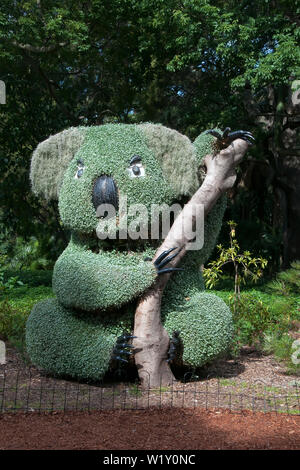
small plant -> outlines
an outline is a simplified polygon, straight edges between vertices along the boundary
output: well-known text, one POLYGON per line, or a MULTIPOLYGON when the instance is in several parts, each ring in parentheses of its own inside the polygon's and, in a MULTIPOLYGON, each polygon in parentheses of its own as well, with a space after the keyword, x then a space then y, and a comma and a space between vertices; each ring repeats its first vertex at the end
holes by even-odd
POLYGON ((261 342, 264 332, 272 325, 273 317, 267 305, 263 304, 262 300, 255 298, 251 293, 244 293, 240 295, 238 306, 238 309, 234 310, 235 302, 234 296, 230 296, 229 299, 230 304, 233 311, 233 316, 236 330, 235 341, 240 345, 257 345, 261 342))
POLYGON ((7 293, 7 292, 15 287, 19 287, 24 285, 22 281, 19 280, 18 276, 12 276, 6 279, 5 277, 4 268, 5 264, 7 260, 7 255, 1 254, 0 255, 0 295, 3 295, 7 293))
POLYGON ((26 317, 23 313, 16 309, 11 306, 8 300, 3 300, 0 304, 0 339, 4 340, 8 340, 12 342, 11 340, 18 340, 18 342, 23 342, 25 333, 26 317))
POLYGON ((223 274, 222 268, 229 263, 233 263, 235 275, 234 276, 234 294, 233 311, 236 312, 240 298, 240 285, 246 283, 246 278, 251 278, 251 280, 255 282, 262 277, 263 270, 267 264, 267 260, 261 257, 254 258, 249 251, 240 252, 240 248, 236 238, 236 223, 233 221, 229 221, 230 230, 229 234, 230 240, 230 247, 225 248, 221 245, 216 246, 220 253, 220 254, 218 259, 208 264, 209 268, 204 268, 203 275, 207 287, 211 289, 217 284, 223 274))
POLYGON ((43 269, 47 269, 52 268, 53 262, 45 257, 43 252, 43 248, 41 242, 35 237, 31 236, 27 242, 21 237, 17 237, 15 241, 15 245, 13 254, 8 265, 9 268, 15 270, 31 269, 32 270, 43 269))
POLYGON ((136 397, 138 397, 142 396, 142 393, 138 384, 134 384, 129 388, 128 392, 129 390, 129 395, 136 397))
POLYGON ((291 264, 291 268, 285 271, 280 272, 276 277, 276 279, 268 284, 268 288, 275 293, 286 297, 290 295, 291 293, 298 294, 300 293, 300 261, 296 261, 291 264))
POLYGON ((300 364, 294 363, 293 358, 294 349, 293 347, 295 340, 291 335, 287 333, 281 334, 277 332, 267 332, 264 336, 263 347, 263 351, 267 354, 274 354, 274 356, 278 361, 283 363, 286 367, 287 374, 293 374, 300 375, 300 364))

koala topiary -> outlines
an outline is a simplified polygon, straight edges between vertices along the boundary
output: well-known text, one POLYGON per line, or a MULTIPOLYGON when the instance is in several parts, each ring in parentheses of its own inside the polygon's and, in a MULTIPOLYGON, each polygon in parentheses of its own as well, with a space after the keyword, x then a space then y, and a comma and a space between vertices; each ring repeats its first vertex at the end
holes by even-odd
MULTIPOLYGON (((101 126, 70 128, 42 142, 33 153, 31 168, 31 179, 34 192, 48 199, 57 198, 62 222, 71 232, 70 243, 54 265, 53 289, 57 299, 49 299, 35 305, 29 317, 26 328, 27 350, 32 362, 53 374, 68 376, 80 379, 99 380, 115 362, 113 352, 123 331, 132 331, 137 298, 147 290, 163 272, 151 261, 161 240, 153 239, 120 240, 122 208, 119 201, 126 196, 128 205, 141 204, 150 212, 153 204, 184 203, 195 193, 202 181, 201 163, 204 156, 212 151, 218 136, 216 132, 201 134, 193 143, 185 136, 161 125, 148 123, 139 125, 111 124, 101 126), (100 204, 112 204, 117 212, 117 223, 109 225, 110 219, 98 216, 97 209, 100 204), (102 240, 96 235, 103 230, 108 223, 109 239, 102 240)), ((201 250, 187 252, 180 266, 183 270, 174 272, 164 292, 161 310, 162 322, 168 332, 179 331, 182 348, 181 360, 184 365, 191 367, 201 366, 228 349, 232 339, 233 327, 230 310, 219 297, 205 293, 200 268, 207 260, 215 244, 221 225, 226 203, 223 196, 206 218, 204 233, 205 244, 201 250)), ((124 362, 129 349, 127 345, 116 358, 124 362)), ((130 224, 134 219, 129 214, 126 223, 130 224)))

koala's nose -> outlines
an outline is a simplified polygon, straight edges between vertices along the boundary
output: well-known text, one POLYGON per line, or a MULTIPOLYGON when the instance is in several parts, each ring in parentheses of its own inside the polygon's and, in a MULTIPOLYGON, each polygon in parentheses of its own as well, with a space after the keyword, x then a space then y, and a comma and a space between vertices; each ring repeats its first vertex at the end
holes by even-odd
POLYGON ((95 181, 93 189, 92 201, 94 206, 96 210, 102 204, 110 204, 114 206, 117 211, 118 209, 118 193, 116 184, 113 179, 114 178, 104 175, 102 175, 95 181))

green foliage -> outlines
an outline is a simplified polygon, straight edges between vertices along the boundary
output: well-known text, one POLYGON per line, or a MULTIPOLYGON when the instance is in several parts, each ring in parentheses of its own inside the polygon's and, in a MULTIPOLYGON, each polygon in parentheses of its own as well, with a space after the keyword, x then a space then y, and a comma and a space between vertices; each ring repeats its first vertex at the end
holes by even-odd
POLYGON ((216 290, 212 292, 222 299, 231 309, 233 316, 235 331, 232 349, 233 354, 238 356, 241 346, 246 345, 253 345, 262 350, 264 343, 264 336, 267 334, 274 334, 280 338, 284 334, 294 329, 299 329, 300 313, 300 303, 298 295, 291 295, 284 297, 281 294, 271 293, 266 283, 256 287, 247 288, 246 292, 242 292, 236 304, 233 294, 230 294, 229 286, 226 284, 222 290, 216 290))
POLYGON ((280 84, 288 82, 289 77, 286 73, 287 69, 298 77, 300 69, 300 54, 298 46, 299 38, 299 30, 297 31, 296 25, 291 25, 291 28, 288 28, 282 33, 277 32, 272 38, 268 46, 263 49, 255 59, 249 59, 249 66, 250 62, 254 67, 246 69, 245 73, 232 80, 232 85, 236 87, 241 87, 250 82, 253 88, 257 88, 264 84, 276 82, 280 84))
POLYGON ((37 238, 32 236, 28 239, 27 243, 22 237, 16 237, 15 242, 14 248, 13 252, 10 257, 9 262, 6 263, 6 269, 14 271, 20 271, 24 269, 34 270, 43 269, 47 269, 52 268, 53 262, 46 257, 42 250, 41 242, 37 238))
MULTIPOLYGON (((273 189, 270 185, 266 185, 266 174, 268 175, 271 170, 271 162, 264 162, 265 149, 264 136, 257 128, 256 135, 256 139, 255 150, 250 151, 252 155, 249 162, 245 162, 237 170, 239 183, 238 188, 233 197, 228 198, 227 208, 224 222, 232 220, 237 221, 239 239, 239 243, 241 251, 248 251, 269 260, 263 274, 273 275, 279 270, 282 259, 282 229, 278 220, 276 221, 274 217, 274 207, 275 197, 273 189), (257 166, 253 166, 252 157, 257 158, 257 166)), ((221 230, 219 241, 223 246, 227 244, 228 236, 228 228, 225 222, 221 230)), ((233 272, 232 266, 228 264, 225 268, 226 273, 233 272)), ((218 255, 218 251, 215 248, 215 259, 218 255)))
POLYGON ((33 154, 31 162, 30 178, 33 190, 37 195, 41 195, 47 199, 57 199, 64 175, 69 164, 80 147, 84 139, 86 129, 82 127, 71 128, 48 138, 48 139, 38 145, 33 154))
POLYGON ((117 338, 124 331, 131 327, 131 321, 128 315, 118 316, 112 315, 101 318, 84 312, 78 313, 65 309, 54 299, 50 299, 36 305, 31 313, 26 326, 26 338, 27 350, 32 361, 43 369, 56 375, 69 376, 75 378, 96 381, 101 379, 108 368, 111 360, 111 354, 117 338))
POLYGON ((27 319, 33 306, 37 301, 53 295, 51 289, 43 287, 29 289, 26 285, 22 287, 15 287, 0 297, 0 333, 1 339, 8 340, 12 342, 24 343, 25 335, 25 327, 27 319))
POLYGON ((194 146, 189 139, 178 132, 161 125, 147 123, 138 126, 146 137, 147 145, 151 148, 162 168, 164 175, 173 189, 175 196, 179 198, 185 195, 192 196, 199 186, 198 171, 199 162, 197 160, 197 153, 194 146), (187 160, 189 163, 187 166, 187 160))
MULTIPOLYGON (((67 321, 64 311, 70 320, 68 328, 72 328, 72 322, 76 322, 78 310, 82 312, 81 326, 82 344, 86 344, 84 325, 87 318, 86 327, 88 331, 89 319, 87 312, 98 311, 97 327, 103 338, 100 378, 110 365, 111 344, 105 340, 105 326, 108 319, 116 326, 123 321, 123 306, 130 309, 131 329, 136 298, 146 291, 155 281, 157 272, 151 260, 155 252, 158 241, 154 239, 146 242, 127 241, 123 244, 113 239, 102 242, 95 235, 106 221, 98 218, 91 197, 95 180, 101 175, 111 175, 116 183, 120 200, 124 195, 128 209, 133 204, 144 204, 150 216, 152 205, 170 204, 196 190, 200 183, 201 176, 198 167, 206 151, 213 151, 214 138, 209 138, 205 135, 200 136, 195 147, 191 143, 187 137, 162 126, 147 123, 143 125, 110 124, 84 128, 85 136, 77 149, 78 140, 75 134, 75 147, 67 131, 51 138, 39 146, 33 155, 32 174, 34 185, 48 197, 53 197, 59 192, 59 209, 63 224, 73 230, 69 245, 56 262, 53 275, 53 288, 60 306, 60 310, 55 309, 48 315, 62 315, 64 325, 67 321), (130 159, 136 154, 140 155, 145 171, 144 178, 131 178, 128 172, 130 159), (75 178, 79 159, 84 169, 81 178, 75 178), (61 163, 63 170, 57 168, 61 163), (187 158, 189 162, 188 169, 186 163, 187 158)), ((186 256, 182 264, 186 270, 183 275, 173 276, 169 283, 162 312, 164 318, 168 319, 170 309, 177 309, 185 297, 189 295, 189 303, 184 306, 191 312, 185 318, 196 319, 204 304, 203 330, 208 312, 209 300, 218 313, 218 317, 213 317, 214 328, 209 327, 204 348, 198 349, 203 333, 198 321, 180 320, 180 330, 184 343, 183 363, 189 365, 200 365, 227 350, 231 339, 232 320, 228 308, 220 299, 210 296, 197 299, 203 287, 199 267, 208 257, 214 245, 219 232, 226 203, 225 198, 221 198, 207 218, 205 225, 205 245, 197 254, 193 253, 186 256), (188 339, 192 330, 195 340, 194 347, 188 339)), ((54 358, 47 364, 43 358, 49 346, 52 330, 47 331, 48 342, 38 340, 38 333, 34 334, 34 328, 38 328, 38 316, 47 315, 43 302, 34 308, 28 321, 27 349, 33 361, 54 373, 90 378, 95 378, 88 365, 86 373, 79 359, 73 369, 53 366, 54 358)), ((131 220, 129 214, 124 227, 120 217, 117 230, 126 229, 131 220)), ((60 364, 64 362, 63 353, 67 364, 70 351, 60 352, 60 364)), ((61 341, 53 329, 53 346, 61 341)), ((41 325, 48 324, 48 320, 41 319, 41 325)), ((207 317, 207 323, 212 325, 212 320, 207 317)))
POLYGON ((73 236, 69 245, 55 264, 53 279, 53 289, 62 305, 68 308, 74 307, 89 311, 100 309, 105 310, 112 307, 117 308, 137 297, 152 285, 157 275, 156 270, 152 263, 143 259, 148 256, 153 257, 154 253, 153 249, 136 252, 118 251, 117 246, 114 250, 106 251, 99 247, 99 253, 94 253, 88 249, 88 246, 77 237, 73 236))
POLYGON ((3 340, 8 340, 24 338, 25 328, 27 318, 18 310, 12 307, 8 300, 0 301, 0 338, 3 340))
MULTIPOLYGON (((214 143, 216 139, 210 134, 203 132, 195 139, 194 144, 197 150, 198 160, 199 158, 199 163, 201 163, 204 156, 208 154, 211 154, 214 149, 214 143)), ((218 128, 214 128, 215 131, 219 132, 222 131, 218 128)))
MULTIPOLYGON (((43 141, 50 135, 72 126, 92 126, 109 122, 138 123, 142 121, 160 122, 194 138, 203 130, 216 125, 250 129, 254 127, 254 119, 245 96, 249 92, 254 102, 259 104, 262 113, 272 111, 264 101, 271 83, 275 96, 281 84, 288 85, 291 77, 299 75, 299 50, 296 46, 299 35, 297 24, 297 7, 286 1, 271 3, 267 1, 238 2, 161 0, 91 1, 83 5, 68 0, 59 5, 55 0, 16 2, 2 0, 0 8, 0 39, 1 79, 7 84, 7 104, 0 107, 1 128, 0 139, 0 205, 3 209, 1 224, 9 233, 9 245, 14 245, 14 233, 24 236, 31 233, 39 240, 46 239, 49 233, 54 234, 51 255, 47 257, 48 249, 43 245, 40 258, 55 259, 66 242, 56 215, 56 202, 43 203, 31 194, 28 175, 30 155, 38 143, 43 141), (32 94, 32 83, 36 88, 32 94)), ((281 233, 274 234, 269 218, 266 223, 270 228, 256 238, 262 241, 262 250, 267 249, 269 259, 279 259, 281 233)), ((213 247, 215 234, 219 231, 220 221, 212 216, 206 229, 210 235, 200 255, 204 260, 213 247)), ((50 174, 46 165, 49 183, 38 191, 52 197, 60 183, 60 172, 50 174)), ((266 154, 267 135, 261 138, 261 156, 266 154)), ((259 193, 255 211, 267 197, 259 193)), ((89 230, 95 221, 92 217, 82 224, 89 230)), ((256 220, 255 228, 261 226, 261 215, 256 220)), ((266 257, 265 252, 254 249, 254 252, 266 257)), ((77 193, 70 202, 75 206, 77 193)), ((250 234, 246 231, 245 240, 249 242, 250 234)), ((161 192, 161 178, 157 186, 161 192)), ((76 222, 82 228, 79 216, 76 222)), ((190 288, 185 283, 182 290, 190 288)))
POLYGON ((3 294, 7 293, 7 291, 8 291, 16 287, 16 286, 20 286, 23 285, 23 282, 19 280, 19 277, 17 276, 11 276, 7 278, 5 278, 4 272, 0 272, 0 295, 3 294))
MULTIPOLYGON (((8 0, 2 0, 0 8, 0 39, 1 79, 7 83, 7 104, 0 107, 1 126, 0 141, 0 168, 1 180, 0 205, 3 210, 5 228, 23 237, 30 233, 40 239, 50 232, 55 235, 52 247, 61 246, 63 236, 55 211, 55 202, 44 203, 31 194, 28 175, 30 156, 37 144, 50 136, 70 127, 97 125, 109 122, 138 123, 143 121, 160 122, 187 135, 192 139, 208 127, 229 125, 233 128, 257 128, 245 97, 249 92, 262 113, 272 111, 265 99, 269 91, 265 85, 272 84, 276 96, 279 84, 289 84, 290 78, 298 75, 299 53, 295 45, 298 38, 297 9, 290 7, 289 2, 255 2, 167 1, 140 1, 134 0, 103 2, 92 0, 83 6, 66 0, 61 6, 54 0, 42 4, 33 0, 12 3, 8 0), (35 93, 31 92, 35 82, 35 93)), ((260 154, 257 146, 250 151, 256 158, 265 159, 267 135, 260 134, 260 154)), ((257 242, 267 246, 271 260, 275 245, 257 236, 257 242)), ((272 215, 257 216, 256 227, 261 227, 272 215)), ((267 196, 254 191, 260 201, 256 207, 260 208, 267 196)), ((57 173, 51 173, 52 183, 61 176, 57 173)), ((272 235, 273 224, 268 224, 268 238, 272 235)), ((280 260, 280 253, 276 253, 276 260, 280 260)), ((239 220, 235 215, 229 217, 239 220)))
POLYGON ((23 285, 22 281, 19 280, 18 276, 5 276, 5 265, 7 261, 7 256, 0 253, 0 296, 7 293, 10 290, 17 286, 23 285))
POLYGON ((292 293, 299 294, 300 292, 300 261, 296 261, 291 264, 291 268, 285 271, 280 272, 276 277, 276 279, 268 284, 267 288, 279 295, 288 296, 292 293))
POLYGON ((300 364, 295 364, 293 361, 292 356, 295 350, 294 346, 295 339, 287 333, 280 334, 277 332, 270 331, 272 332, 267 332, 264 336, 263 351, 268 354, 274 354, 274 357, 279 361, 283 363, 286 368, 287 374, 293 374, 300 375, 300 364))
POLYGON ((229 301, 232 310, 236 333, 235 340, 238 344, 245 345, 258 345, 261 341, 264 332, 270 328, 270 326, 274 321, 274 317, 270 311, 269 306, 261 300, 256 298, 250 293, 242 293, 237 303, 236 302, 234 296, 231 296, 229 301))
POLYGON ((72 126, 101 124, 114 121, 128 123, 145 121, 160 122, 194 138, 202 131, 216 124, 242 128, 254 125, 243 95, 250 87, 260 93, 269 82, 275 87, 298 75, 299 62, 297 16, 297 8, 288 2, 263 2, 256 0, 251 2, 187 1, 140 1, 134 0, 102 2, 92 0, 83 6, 67 0, 62 5, 53 0, 42 3, 31 0, 24 2, 2 0, 0 10, 0 37, 1 79, 7 84, 7 104, 0 107, 1 125, 1 151, 0 166, 1 180, 4 184, 0 206, 5 209, 5 222, 7 227, 14 225, 19 235, 30 233, 41 235, 45 233, 44 221, 51 225, 51 233, 58 231, 59 226, 52 204, 45 205, 30 194, 30 183, 28 177, 29 157, 36 145, 50 135, 72 126), (35 82, 35 93, 31 92, 35 82), (31 126, 23 127, 29 121, 31 126))
POLYGON ((207 265, 211 267, 203 268, 203 276, 206 281, 206 286, 210 288, 214 287, 222 275, 223 274, 222 267, 229 263, 233 263, 235 272, 234 283, 235 303, 240 295, 240 284, 246 282, 246 278, 250 277, 253 282, 257 281, 262 275, 262 269, 268 264, 266 259, 259 257, 257 258, 253 257, 249 251, 240 252, 240 248, 235 236, 236 223, 230 220, 228 224, 230 227, 230 246, 226 249, 221 245, 216 246, 220 252, 219 257, 216 261, 211 262, 207 265))
POLYGON ((180 337, 184 346, 182 360, 185 365, 189 367, 199 367, 211 361, 217 357, 228 352, 233 340, 233 331, 232 316, 230 310, 221 299, 213 295, 204 293, 199 293, 188 300, 182 305, 177 305, 176 311, 169 307, 164 324, 171 337, 173 330, 180 331, 180 337))
POLYGON ((34 304, 40 300, 53 296, 52 289, 48 287, 41 287, 29 288, 28 286, 16 287, 6 291, 0 298, 0 339, 7 341, 15 347, 23 354, 25 353, 25 331, 27 319, 34 304))
MULTIPOLYGON (((59 197, 59 211, 63 223, 66 227, 85 233, 95 233, 96 227, 100 227, 101 221, 96 216, 96 212, 92 202, 91 195, 95 179, 104 174, 112 175, 119 191, 119 197, 126 196, 128 207, 133 204, 144 204, 150 214, 152 204, 170 203, 175 195, 162 170, 156 156, 148 146, 146 140, 138 126, 119 124, 107 124, 107 125, 88 128, 87 135, 82 145, 71 162, 65 174, 59 197), (145 178, 130 178, 128 171, 130 159, 136 154, 140 155, 146 170, 145 178), (78 158, 84 162, 85 168, 83 175, 80 179, 75 179, 78 158), (152 190, 155 183, 155 192, 152 190)), ((134 217, 128 217, 128 225, 134 217)))
POLYGON ((22 312, 26 316, 28 316, 34 304, 46 298, 53 297, 54 295, 51 287, 44 286, 30 287, 22 287, 16 288, 7 293, 5 298, 13 308, 18 310, 22 312))
POLYGON ((6 283, 9 278, 16 278, 20 281, 25 285, 29 287, 46 286, 52 286, 52 280, 53 270, 28 270, 30 269, 19 271, 11 270, 6 268, 3 272, 3 278, 6 283))

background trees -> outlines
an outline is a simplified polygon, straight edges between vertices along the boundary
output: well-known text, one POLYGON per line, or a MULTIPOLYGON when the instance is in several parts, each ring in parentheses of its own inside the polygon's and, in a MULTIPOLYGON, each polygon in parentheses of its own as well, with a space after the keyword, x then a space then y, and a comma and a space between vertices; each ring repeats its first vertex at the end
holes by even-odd
MULTIPOLYGON (((232 191, 227 216, 238 223, 240 244, 269 259, 271 268, 275 270, 300 256, 299 179, 299 102, 296 89, 300 66, 299 35, 299 4, 289 0, 270 1, 156 0, 88 0, 79 2, 47 0, 12 1, 2 0, 0 8, 0 77, 7 85, 7 105, 0 105, 0 185, 0 218, 6 240, 19 236, 35 235, 40 240, 41 251, 54 258, 64 245, 64 235, 57 218, 55 206, 35 199, 30 191, 28 172, 31 152, 40 141, 68 126, 100 124, 110 121, 132 122, 147 121, 159 122, 182 132, 193 138, 202 131, 215 125, 249 129, 254 132, 257 142, 244 162, 236 186, 240 189, 232 191), (56 232, 56 240, 49 239, 56 232)), ((12 251, 12 242, 5 248, 12 251)))

